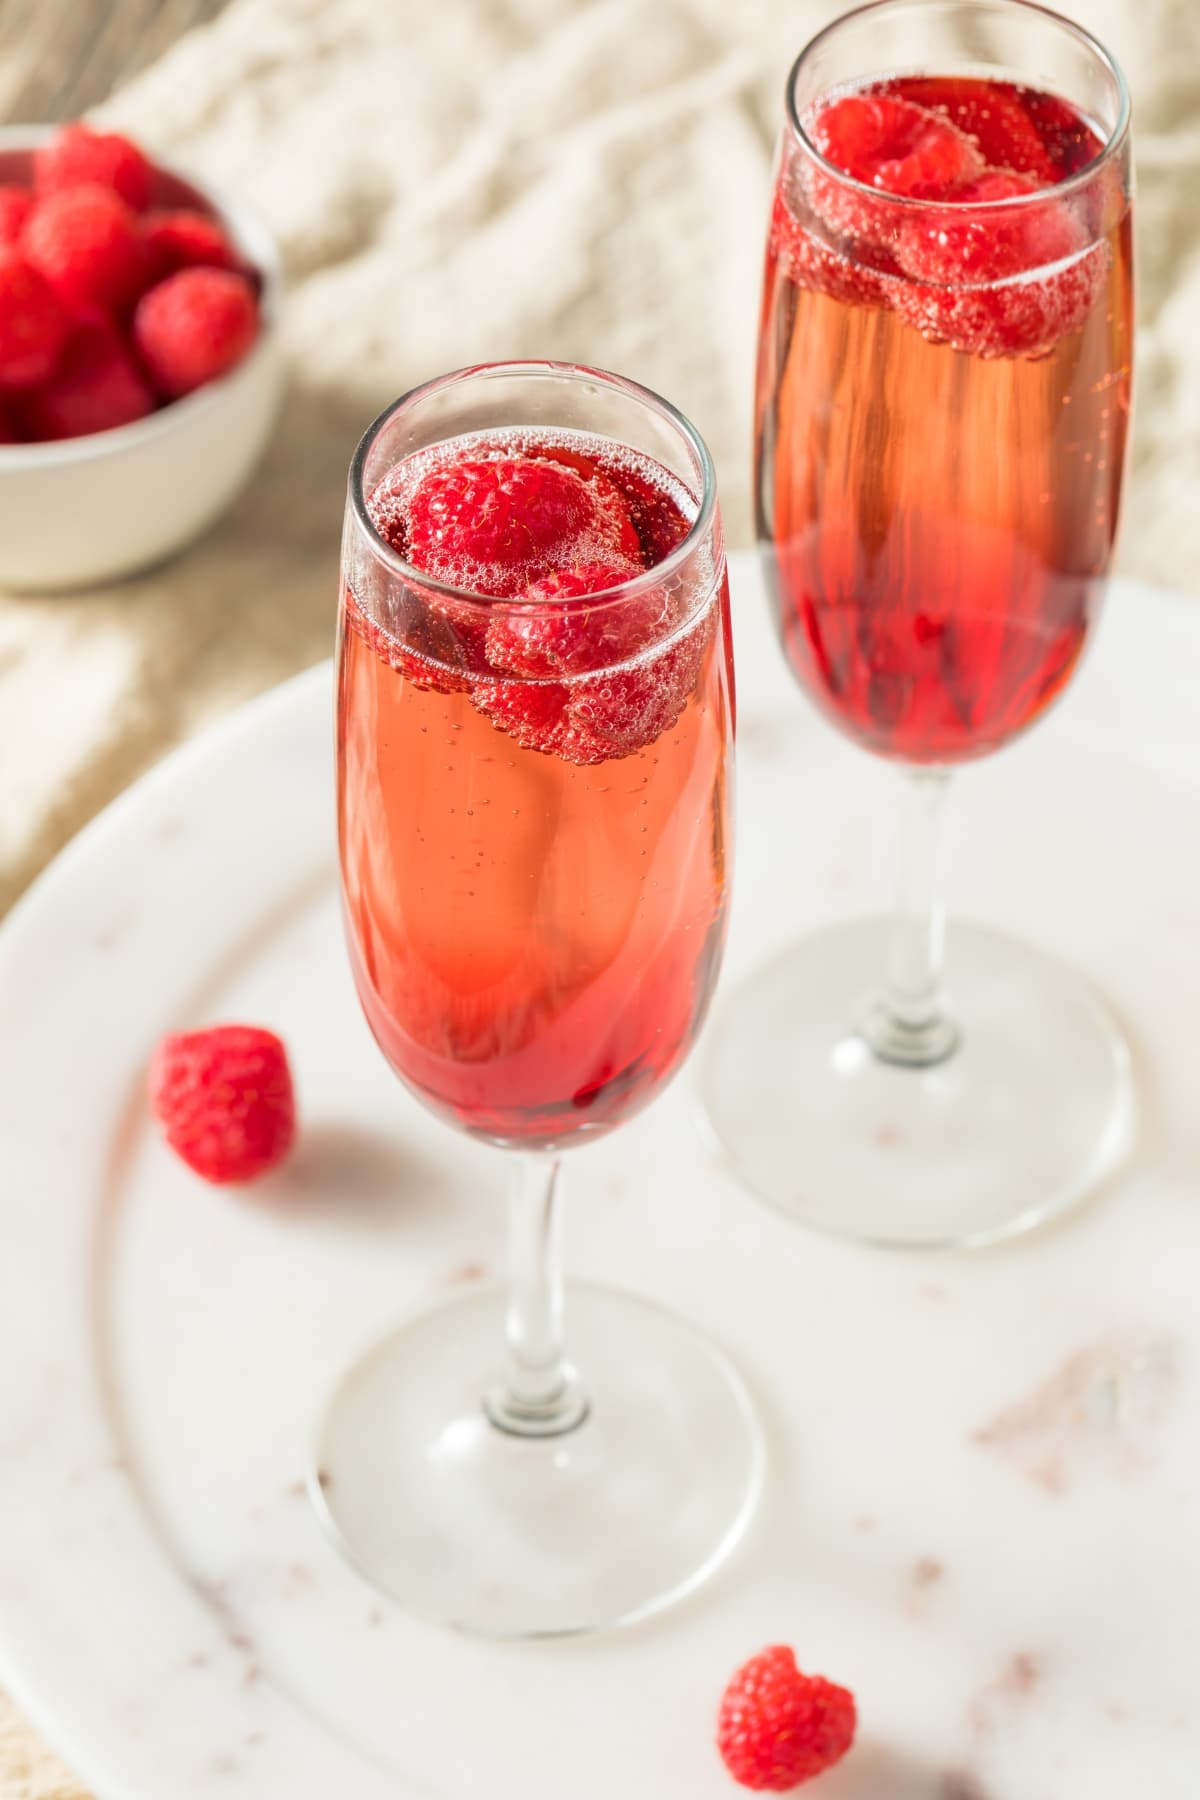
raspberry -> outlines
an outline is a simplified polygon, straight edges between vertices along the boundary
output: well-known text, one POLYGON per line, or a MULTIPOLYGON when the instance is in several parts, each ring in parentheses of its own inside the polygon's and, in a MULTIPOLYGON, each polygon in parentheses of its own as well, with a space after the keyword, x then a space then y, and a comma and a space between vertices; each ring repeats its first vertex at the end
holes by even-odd
POLYGON ((478 683, 472 690, 472 701, 495 725, 525 747, 556 755, 575 764, 588 765, 631 755, 651 744, 678 720, 694 690, 711 632, 711 611, 676 643, 644 661, 625 667, 605 670, 567 682, 527 681, 478 683))
POLYGON ((851 1746, 856 1728, 856 1706, 851 1692, 820 1677, 806 1676, 798 1670, 792 1649, 775 1645, 749 1660, 734 1676, 723 1695, 719 1715, 717 1744, 726 1766, 737 1782, 754 1790, 789 1791, 838 1763, 851 1746))
POLYGON ((521 597, 533 610, 494 611, 487 628, 486 647, 488 661, 496 668, 526 677, 551 679, 597 667, 637 654, 638 649, 653 641, 652 626, 665 609, 662 593, 636 599, 613 601, 599 607, 574 606, 570 603, 623 584, 642 570, 639 565, 587 561, 556 572, 529 586, 521 597))
POLYGON ((642 545, 625 497, 618 486, 598 466, 591 475, 589 484, 600 515, 602 540, 619 556, 640 568, 643 564, 642 545))
POLYGON ((184 267, 205 266, 229 269, 239 268, 240 260, 219 223, 212 217, 194 210, 151 210, 141 221, 142 240, 148 252, 154 280, 158 280, 184 267))
POLYGON ((452 622, 448 617, 428 607, 416 609, 406 628, 404 642, 385 632, 364 614, 352 592, 347 593, 344 612, 345 628, 358 634, 377 657, 406 677, 417 688, 445 693, 465 692, 470 688, 472 674, 482 673, 486 666, 483 645, 484 626, 480 621, 462 619, 452 622))
POLYGON ((931 341, 948 344, 961 352, 987 357, 1040 355, 1083 323, 1103 285, 1108 265, 1108 247, 1099 243, 1085 253, 1086 233, 1069 208, 1052 200, 1003 212, 970 213, 971 202, 995 202, 1033 191, 1031 179, 1017 174, 994 171, 961 188, 955 204, 926 219, 907 222, 898 244, 899 263, 912 279, 895 284, 895 309, 931 341))
POLYGON ((1026 91, 1023 98, 1057 181, 1078 172, 1102 153, 1103 141, 1071 104, 1050 92, 1026 91))
MULTIPOLYGON (((943 117, 907 101, 881 94, 853 93, 824 104, 811 125, 812 139, 826 159, 854 179, 887 195, 928 199, 944 199, 959 185, 982 172, 984 160, 974 142, 943 117)), ((887 242, 901 210, 850 191, 834 179, 813 171, 809 182, 812 205, 821 218, 834 232, 871 241, 887 242)))
POLYGON ((1053 184, 1059 177, 1032 117, 1019 92, 1008 83, 980 82, 977 78, 919 77, 899 79, 884 85, 881 92, 910 101, 945 117, 956 129, 973 139, 988 167, 1028 175, 1036 185, 1053 184))
POLYGON ((1025 247, 1027 211, 1023 208, 1004 213, 971 211, 973 205, 1001 202, 1035 190, 1035 184, 1028 176, 1006 171, 989 171, 958 189, 951 204, 905 221, 898 238, 897 257, 903 272, 930 281, 961 284, 999 279, 1029 265, 1025 247))
POLYGON ((769 246, 787 277, 798 287, 824 294, 837 301, 869 306, 886 305, 885 282, 874 269, 837 251, 807 231, 789 209, 782 191, 776 191, 769 230, 769 246))
POLYGON ((561 752, 568 760, 585 760, 579 753, 586 744, 590 760, 626 757, 651 744, 678 721, 695 686, 710 633, 708 619, 673 646, 634 667, 605 672, 573 684, 568 725, 561 752))
POLYGON ((69 341, 58 370, 49 381, 22 398, 22 420, 32 439, 47 440, 82 436, 128 424, 152 412, 155 400, 112 324, 100 316, 77 327, 69 341))
POLYGON ((244 357, 257 337, 259 321, 258 301, 252 286, 242 275, 214 268, 187 268, 172 275, 148 291, 137 306, 133 324, 133 341, 152 379, 164 396, 175 399, 227 373, 244 357))
POLYGON ((523 747, 554 754, 560 750, 565 727, 565 711, 570 692, 563 683, 507 682, 478 683, 471 691, 472 701, 495 725, 523 747))
POLYGON ((0 245, 16 245, 33 210, 33 198, 27 189, 14 186, 0 186, 0 245))
POLYGON ((58 364, 66 342, 70 323, 49 283, 13 249, 0 249, 0 388, 16 389, 34 386, 49 379, 58 364))
POLYGON ((195 1173, 216 1184, 250 1181, 279 1165, 292 1144, 296 1124, 292 1079, 285 1048, 275 1033, 255 1027, 227 1025, 163 1038, 155 1053, 149 1075, 150 1103, 170 1145, 195 1173))
POLYGON ((641 560, 644 568, 652 568, 669 557, 688 535, 696 517, 696 500, 687 490, 663 484, 660 471, 656 474, 633 458, 620 465, 620 490, 641 546, 641 560))
POLYGON ((21 441, 10 414, 4 406, 0 404, 0 444, 13 444, 21 441))
POLYGON ((641 566, 642 560, 642 544, 631 517, 626 497, 594 458, 559 445, 531 448, 527 453, 533 460, 546 460, 574 470, 585 479, 601 515, 603 536, 615 554, 641 566))
POLYGON ((148 271, 147 256, 141 241, 135 216, 113 190, 92 184, 54 193, 38 202, 24 232, 23 247, 28 258, 52 284, 66 303, 77 307, 97 306, 114 313, 127 312, 143 289, 148 271))
POLYGON ((138 146, 119 134, 97 132, 82 124, 65 125, 49 143, 34 151, 34 184, 39 195, 50 195, 86 185, 95 185, 115 191, 129 208, 139 211, 149 204, 154 170, 138 146))
POLYGON ((441 581, 492 598, 513 598, 527 585, 559 569, 594 560, 621 564, 622 575, 645 566, 642 541, 623 492, 593 458, 554 443, 506 451, 500 445, 455 462, 443 461, 423 473, 407 459, 376 485, 367 506, 376 531, 396 552, 441 581))
POLYGON ((439 579, 497 597, 510 597, 563 559, 587 533, 604 542, 613 532, 589 485, 576 471, 545 459, 495 458, 465 461, 435 469, 420 482, 405 509, 410 560, 439 579))

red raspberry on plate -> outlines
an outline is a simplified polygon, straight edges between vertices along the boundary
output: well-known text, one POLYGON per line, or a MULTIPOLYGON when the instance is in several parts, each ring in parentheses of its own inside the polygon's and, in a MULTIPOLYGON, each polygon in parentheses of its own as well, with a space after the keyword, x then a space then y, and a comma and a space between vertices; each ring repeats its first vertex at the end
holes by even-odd
POLYGON ((59 363, 71 324, 49 283, 13 249, 0 249, 0 388, 15 389, 32 387, 50 378, 59 363))
POLYGON ((260 329, 258 299, 251 284, 240 274, 215 268, 187 268, 175 273, 149 290, 138 304, 133 323, 133 342, 150 376, 164 397, 178 398, 229 372, 248 353, 260 329))
POLYGON ((33 198, 29 190, 16 186, 0 186, 0 245, 16 245, 33 210, 33 198))
POLYGON ((34 151, 34 185, 39 195, 48 195, 91 184, 111 189, 133 210, 141 210, 149 203, 154 170, 146 157, 136 145, 120 134, 97 132, 82 123, 64 126, 50 142, 34 151))
POLYGON ((849 1751, 856 1729, 856 1706, 851 1692, 820 1677, 801 1674, 791 1647, 774 1645, 752 1658, 732 1677, 720 1705, 717 1745, 728 1770, 739 1783, 754 1790, 789 1791, 835 1765, 849 1751))
POLYGON ((131 423, 155 410, 153 396, 114 326, 101 316, 77 326, 68 342, 59 367, 50 379, 21 398, 21 419, 31 439, 55 440, 88 435, 131 423))
POLYGON ((21 441, 13 420, 6 407, 0 404, 0 444, 13 444, 21 441))
POLYGON ((610 562, 584 562, 556 571, 527 587, 520 598, 530 606, 528 613, 516 608, 492 611, 487 629, 486 654, 493 667, 525 677, 553 679, 632 656, 655 641, 654 623, 663 615, 665 601, 660 591, 632 600, 615 600, 591 607, 572 604, 621 585, 642 572, 641 565, 610 562))
POLYGON ((997 212, 986 205, 1036 191, 1030 177, 993 170, 959 190, 955 203, 923 219, 906 222, 898 243, 897 256, 909 279, 895 284, 893 302, 897 311, 933 342, 946 343, 964 353, 991 357, 1045 354, 1058 340, 1081 327, 1102 287, 1108 268, 1108 246, 1099 243, 1088 249, 1086 232, 1068 206, 1050 199, 997 212))
POLYGON ((200 1177, 217 1184, 250 1181, 279 1165, 292 1145, 295 1129, 295 1108, 292 1079, 286 1051, 280 1038, 268 1030, 240 1025, 226 1025, 163 1038, 154 1055, 149 1076, 150 1103, 170 1146, 200 1177))
POLYGON ((207 214, 187 209, 149 211, 141 221, 142 238, 149 255, 153 279, 158 280, 184 267, 201 266, 234 269, 240 267, 240 260, 219 222, 207 214))
MULTIPOLYGON (((823 104, 810 126, 812 139, 825 158, 846 174, 885 195, 924 199, 944 199, 958 186, 982 172, 984 160, 974 142, 942 116, 887 94, 852 93, 823 104)), ((886 244, 899 223, 904 210, 852 191, 833 178, 813 170, 809 182, 811 202, 820 217, 835 233, 886 244)))
POLYGON ((126 313, 145 286, 149 266, 135 216, 112 189, 91 184, 54 193, 39 200, 25 228, 22 243, 26 256, 55 288, 65 303, 80 308, 96 306, 115 314, 126 313))

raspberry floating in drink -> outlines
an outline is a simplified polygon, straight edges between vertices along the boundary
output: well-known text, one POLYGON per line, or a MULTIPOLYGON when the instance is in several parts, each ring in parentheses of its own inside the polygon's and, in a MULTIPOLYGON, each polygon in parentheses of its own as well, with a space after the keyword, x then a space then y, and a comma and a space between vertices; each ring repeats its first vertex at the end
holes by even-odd
POLYGON ((1007 81, 925 75, 890 79, 814 102, 803 123, 809 140, 787 139, 771 217, 760 389, 760 447, 773 446, 769 481, 777 597, 785 647, 798 675, 835 719, 869 748, 912 762, 954 763, 996 748, 1043 712, 1068 679, 1083 649, 1111 552, 1129 406, 1128 337, 1131 296, 1129 215, 1119 190, 1083 178, 1103 145, 1087 119, 1063 100, 1007 81))
POLYGON ((846 921, 794 944, 746 980, 709 1042, 704 1079, 708 1113, 726 1158, 754 1190, 808 1225, 888 1245, 975 1246, 1026 1230, 1086 1195, 1126 1155, 1135 1117, 1128 1045, 1088 981, 1020 943, 965 924, 946 934, 937 869, 938 826, 951 771, 1031 728, 1066 689, 1094 632, 1106 593, 1125 474, 1133 351, 1130 101, 1114 59, 1077 24, 1023 0, 878 0, 827 25, 798 56, 788 86, 761 310, 755 426, 757 531, 780 641, 799 685, 846 737, 898 767, 903 798, 899 896, 890 921, 846 921), (1041 92, 1019 76, 1061 80, 1064 93, 1041 92))
POLYGON ((772 239, 795 284, 838 298, 892 308, 929 339, 977 356, 1041 355, 1081 326, 1103 285, 1109 262, 1108 246, 1090 240, 1087 226, 1068 200, 1049 199, 1024 210, 997 211, 999 202, 1021 200, 1078 172, 1102 147, 1083 119, 1060 102, 1001 81, 899 78, 830 99, 815 106, 807 125, 816 150, 856 186, 813 166, 785 171, 776 202, 790 217, 772 221, 772 239), (905 201, 945 202, 933 218, 905 201))
MULTIPOLYGON (((939 200, 983 171, 983 157, 973 140, 940 115, 897 96, 867 92, 847 95, 822 105, 813 121, 813 141, 826 159, 856 182, 887 195, 939 200)), ((814 169, 811 178, 812 205, 826 225, 836 232, 868 241, 885 240, 895 211, 885 201, 873 199, 814 169)))

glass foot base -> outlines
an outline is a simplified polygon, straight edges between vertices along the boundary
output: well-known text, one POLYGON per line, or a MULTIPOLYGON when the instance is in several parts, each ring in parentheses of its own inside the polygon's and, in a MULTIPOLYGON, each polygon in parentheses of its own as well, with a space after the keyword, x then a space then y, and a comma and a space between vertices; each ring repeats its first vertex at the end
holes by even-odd
POLYGON ((809 1226, 891 1247, 976 1247, 1027 1230, 1079 1201, 1116 1167, 1132 1141, 1135 1106, 1129 1047, 1103 1001, 1084 977, 1052 958, 984 927, 951 925, 945 963, 951 1010, 961 1030, 961 1045, 948 1059, 923 1069, 878 1060, 857 1031, 875 1003, 871 978, 885 967, 887 922, 868 920, 818 933, 750 977, 719 1013, 707 1041, 700 1076, 707 1115, 728 1161, 747 1186, 809 1226))
POLYGON ((366 1354, 338 1388, 319 1429, 309 1487, 323 1523, 339 1547, 372 1583, 419 1617, 488 1636, 517 1637, 582 1633, 646 1617, 689 1593, 714 1571, 744 1535, 763 1476, 761 1440, 748 1395, 738 1374, 696 1330, 650 1304, 596 1288, 567 1288, 568 1352, 591 1401, 582 1424, 558 1437, 526 1438, 498 1429, 486 1417, 482 1399, 494 1382, 504 1343, 504 1295, 476 1293, 414 1319, 366 1354))

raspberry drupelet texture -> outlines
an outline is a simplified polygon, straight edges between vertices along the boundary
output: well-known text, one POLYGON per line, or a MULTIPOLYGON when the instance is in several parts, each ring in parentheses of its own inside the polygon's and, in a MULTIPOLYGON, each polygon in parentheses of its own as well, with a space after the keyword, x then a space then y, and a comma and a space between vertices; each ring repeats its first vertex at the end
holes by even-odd
MULTIPOLYGON (((556 571, 527 587, 521 597, 529 607, 493 612, 486 635, 486 653, 492 667, 530 678, 556 678, 593 669, 634 655, 652 639, 647 628, 653 623, 639 602, 632 617, 627 602, 595 608, 573 604, 619 586, 641 571, 640 565, 611 562, 583 562, 556 571)), ((652 605, 655 614, 661 612, 661 599, 652 605)))
POLYGON ((22 235, 22 249, 68 306, 101 308, 115 315, 126 315, 145 286, 149 275, 148 259, 134 214, 113 189, 92 184, 58 191, 38 201, 22 235))
POLYGON ((208 215, 188 209, 150 211, 141 219, 141 235, 149 255, 153 280, 160 280, 184 267, 203 266, 228 269, 238 269, 240 260, 219 222, 208 215))
POLYGON ((718 1725, 718 1749, 729 1771, 742 1786, 759 1791, 788 1792, 827 1770, 843 1758, 853 1743, 857 1720, 854 1698, 846 1688, 799 1671, 792 1648, 772 1645, 744 1664, 731 1679, 721 1702, 718 1725))
POLYGON ((636 461, 609 464, 578 442, 480 443, 460 454, 405 459, 377 485, 367 504, 376 531, 405 559, 438 579, 469 590, 479 599, 463 600, 431 588, 394 639, 364 621, 350 596, 346 621, 416 686, 454 693, 467 686, 473 706, 519 745, 584 767, 637 753, 676 724, 696 686, 711 636, 711 611, 688 625, 688 601, 668 585, 646 584, 644 591, 620 592, 671 552, 689 528, 686 512, 636 461))
POLYGON ((612 483, 545 457, 473 457, 431 470, 391 513, 380 508, 380 527, 395 547, 435 578, 479 594, 500 598, 516 596, 532 582, 576 561, 623 558, 636 567, 640 562, 640 545, 621 496, 612 483))
POLYGON ((34 387, 52 377, 60 359, 70 330, 70 320, 45 278, 15 250, 0 248, 0 389, 20 389, 34 387))
POLYGON ((224 374, 242 360, 258 335, 259 319, 258 299, 249 282, 240 274, 218 268, 185 268, 152 287, 143 297, 134 316, 133 339, 137 352, 159 391, 167 398, 180 398, 224 374))
MULTIPOLYGON (((828 161, 857 181, 886 195, 920 199, 939 199, 948 196, 956 186, 983 172, 983 157, 973 141, 944 118, 904 100, 876 94, 848 94, 821 107, 813 123, 813 141, 828 161)), ((867 241, 886 240, 896 210, 883 198, 877 200, 815 170, 810 184, 813 209, 833 231, 867 241)))
POLYGON ((930 341, 982 358, 1040 356, 1083 325, 1105 283, 1111 256, 1104 242, 1090 242, 1082 210, 1072 197, 1043 192, 1084 166, 1100 143, 1061 102, 1006 84, 968 79, 911 77, 832 97, 814 109, 807 128, 812 142, 829 162, 862 186, 852 187, 816 165, 785 164, 769 233, 773 253, 795 285, 853 304, 893 310, 930 341))
POLYGON ((261 1028, 232 1024, 164 1038, 154 1055, 148 1080, 152 1108, 172 1149, 199 1175, 213 1184, 247 1183, 275 1168, 288 1153, 295 1135, 295 1105, 291 1073, 284 1045, 276 1034, 261 1028))

